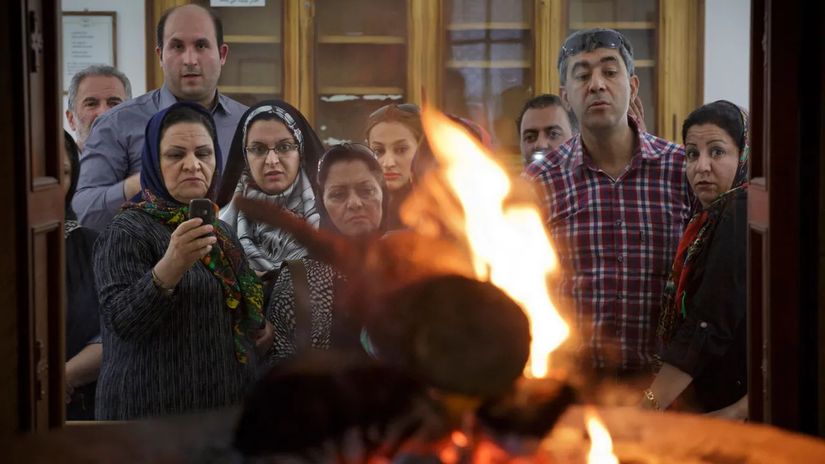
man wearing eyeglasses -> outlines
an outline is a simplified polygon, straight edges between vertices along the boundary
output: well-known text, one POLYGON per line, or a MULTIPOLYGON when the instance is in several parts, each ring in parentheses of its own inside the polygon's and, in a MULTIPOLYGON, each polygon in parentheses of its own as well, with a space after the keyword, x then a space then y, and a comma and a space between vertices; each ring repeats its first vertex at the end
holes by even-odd
POLYGON ((157 24, 157 53, 164 75, 163 86, 118 106, 97 118, 81 155, 78 189, 71 203, 82 225, 101 231, 111 220, 122 204, 140 191, 139 175, 145 127, 152 115, 178 101, 190 101, 198 103, 209 109, 216 125, 221 152, 227 155, 237 124, 247 107, 219 93, 217 87, 222 67, 228 55, 228 45, 224 43, 221 20, 209 9, 191 4, 167 10, 157 24))
POLYGON ((544 157, 527 166, 526 176, 537 184, 547 223, 561 263, 562 275, 556 291, 556 303, 578 327, 584 365, 620 378, 650 373, 653 362, 655 333, 661 296, 683 228, 689 218, 690 200, 684 169, 684 152, 681 146, 646 133, 629 114, 630 103, 637 95, 640 80, 635 76, 632 47, 623 35, 611 29, 590 29, 576 32, 567 38, 559 54, 560 95, 565 107, 573 111, 580 125, 580 133, 544 157))

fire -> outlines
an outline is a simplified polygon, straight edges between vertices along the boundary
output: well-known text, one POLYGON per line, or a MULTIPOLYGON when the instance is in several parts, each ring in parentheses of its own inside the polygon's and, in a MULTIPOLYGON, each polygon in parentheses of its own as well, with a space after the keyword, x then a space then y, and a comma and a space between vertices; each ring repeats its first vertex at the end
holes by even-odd
POLYGON ((570 330, 551 302, 547 285, 547 275, 556 267, 556 258, 537 208, 532 205, 504 205, 512 186, 510 179, 484 149, 463 129, 438 111, 425 107, 421 118, 430 144, 454 193, 462 205, 465 215, 464 230, 472 252, 476 278, 490 281, 514 299, 525 311, 530 321, 531 331, 530 359, 525 369, 525 376, 536 378, 547 376, 550 353, 566 339, 570 330))
POLYGON ((586 426, 591 442, 591 448, 588 457, 588 464, 619 464, 618 458, 613 453, 613 446, 611 436, 592 407, 585 408, 585 418, 586 426))

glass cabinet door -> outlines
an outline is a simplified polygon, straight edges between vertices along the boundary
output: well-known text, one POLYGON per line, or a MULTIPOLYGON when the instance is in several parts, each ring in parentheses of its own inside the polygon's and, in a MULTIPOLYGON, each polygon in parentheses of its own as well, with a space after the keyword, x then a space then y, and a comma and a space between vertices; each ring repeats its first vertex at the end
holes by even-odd
POLYGON ((315 101, 314 126, 323 142, 328 145, 346 141, 363 142, 366 119, 377 108, 391 102, 401 103, 405 99, 407 80, 407 0, 383 0, 379 2, 368 0, 315 0, 315 101))
MULTIPOLYGON (((250 105, 260 100, 281 98, 283 73, 283 48, 282 44, 283 0, 267 0, 265 6, 245 7, 212 7, 223 23, 224 40, 230 47, 228 58, 222 70, 218 89, 224 94, 245 104, 250 105)), ((199 0, 195 2, 209 8, 210 2, 206 0, 199 0)))
POLYGON ((490 132, 497 152, 518 155, 519 147, 515 121, 524 102, 532 96, 533 24, 533 0, 444 0, 442 14, 444 29, 444 63, 441 82, 443 108, 447 112, 471 119, 490 132))
POLYGON ((644 107, 647 130, 652 133, 656 133, 657 87, 657 38, 659 23, 658 0, 570 0, 568 6, 568 34, 577 30, 600 27, 614 29, 622 33, 630 42, 633 48, 634 55, 635 71, 640 80, 639 94, 644 107))

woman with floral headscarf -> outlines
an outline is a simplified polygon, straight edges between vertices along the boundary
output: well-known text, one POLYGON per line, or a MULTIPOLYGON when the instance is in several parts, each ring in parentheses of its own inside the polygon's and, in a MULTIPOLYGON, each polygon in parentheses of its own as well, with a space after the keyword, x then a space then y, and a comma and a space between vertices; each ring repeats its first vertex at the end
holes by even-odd
POLYGON ((188 219, 188 204, 192 199, 212 198, 220 179, 221 155, 212 118, 204 108, 192 103, 177 103, 153 116, 146 127, 140 179, 142 192, 118 214, 96 242, 94 253, 95 277, 102 321, 103 359, 96 394, 96 417, 105 420, 125 420, 217 408, 239 403, 256 376, 257 350, 265 351, 272 343, 272 329, 262 315, 263 295, 260 281, 247 265, 243 250, 227 225, 218 220, 206 225, 201 218, 188 219))
POLYGON ((653 409, 666 409, 678 397, 681 408, 738 420, 747 419, 746 308, 746 256, 748 171, 747 116, 738 106, 726 101, 717 101, 700 107, 690 114, 684 123, 682 132, 686 148, 686 171, 689 183, 701 206, 688 225, 678 246, 670 278, 664 291, 658 331, 662 366, 649 389, 644 392, 642 407, 653 409))
POLYGON ((283 262, 304 257, 308 252, 289 233, 249 219, 229 200, 238 196, 270 202, 288 210, 317 228, 321 219, 316 206, 314 177, 319 158, 323 153, 323 145, 302 114, 295 108, 283 101, 265 101, 253 106, 242 116, 230 150, 224 182, 218 198, 218 205, 229 203, 221 212, 220 218, 232 226, 244 248, 251 268, 260 275, 278 270, 283 262))

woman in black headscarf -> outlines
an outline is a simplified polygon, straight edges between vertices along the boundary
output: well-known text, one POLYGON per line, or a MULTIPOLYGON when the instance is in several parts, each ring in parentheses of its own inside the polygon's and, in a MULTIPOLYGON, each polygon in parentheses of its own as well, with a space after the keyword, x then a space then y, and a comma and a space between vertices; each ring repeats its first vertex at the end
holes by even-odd
POLYGON ((181 413, 221 407, 238 403, 255 377, 257 360, 255 348, 271 346, 271 328, 263 319, 261 282, 247 266, 243 250, 228 226, 220 221, 204 224, 201 218, 188 219, 188 203, 193 199, 212 198, 220 179, 221 155, 211 115, 198 105, 181 102, 157 113, 148 123, 142 157, 141 192, 133 203, 127 204, 101 235, 95 247, 94 259, 101 312, 104 349, 102 367, 98 382, 96 412, 97 418, 121 420, 181 413))
POLYGON ((284 261, 298 259, 307 255, 306 249, 289 233, 249 219, 231 200, 238 197, 262 200, 276 204, 317 228, 321 219, 318 212, 314 179, 319 159, 324 150, 320 140, 302 114, 286 102, 277 100, 261 102, 249 108, 240 120, 230 151, 223 184, 217 200, 222 209, 219 217, 229 224, 237 234, 249 261, 250 267, 260 275, 276 271, 284 261))
MULTIPOLYGON (((273 361, 277 362, 309 349, 359 349, 361 326, 336 304, 336 295, 340 295, 345 284, 344 276, 330 264, 309 256, 301 259, 286 261, 275 283, 266 313, 275 330, 275 341, 272 354, 273 361)), ((378 239, 384 231, 387 218, 388 189, 383 180, 383 172, 375 154, 366 146, 355 143, 333 145, 325 154, 318 165, 319 207, 322 228, 357 242, 378 239)))
POLYGON ((66 261, 66 292, 67 296, 66 331, 66 354, 65 379, 68 420, 87 420, 94 419, 94 408, 96 381, 101 366, 102 350, 97 295, 92 264, 93 245, 98 235, 96 231, 81 226, 71 206, 71 200, 76 189, 79 176, 79 163, 78 148, 71 136, 64 130, 64 143, 66 154, 64 162, 65 213, 64 230, 66 261))
POLYGON ((681 408, 738 420, 747 419, 746 278, 748 160, 748 124, 746 113, 731 102, 720 100, 703 106, 693 111, 684 122, 682 131, 685 144, 686 174, 692 189, 702 207, 691 219, 678 246, 670 278, 665 287, 658 331, 662 366, 649 389, 645 390, 642 406, 651 409, 667 409, 678 397, 681 408))

